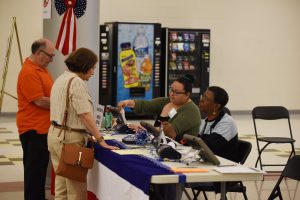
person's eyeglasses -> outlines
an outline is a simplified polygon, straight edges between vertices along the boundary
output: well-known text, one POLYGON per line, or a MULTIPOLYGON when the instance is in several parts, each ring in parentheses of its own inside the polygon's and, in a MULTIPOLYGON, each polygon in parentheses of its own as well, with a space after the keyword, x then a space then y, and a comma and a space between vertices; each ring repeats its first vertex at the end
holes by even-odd
POLYGON ((203 95, 202 97, 201 95, 200 102, 213 102, 213 100, 208 98, 207 96, 203 95))
POLYGON ((54 54, 50 54, 45 51, 41 49, 40 51, 42 52, 51 59, 53 59, 53 58, 55 55, 54 54))
POLYGON ((174 90, 171 86, 169 89, 169 93, 172 94, 177 95, 175 96, 182 94, 186 94, 186 92, 181 92, 174 90))

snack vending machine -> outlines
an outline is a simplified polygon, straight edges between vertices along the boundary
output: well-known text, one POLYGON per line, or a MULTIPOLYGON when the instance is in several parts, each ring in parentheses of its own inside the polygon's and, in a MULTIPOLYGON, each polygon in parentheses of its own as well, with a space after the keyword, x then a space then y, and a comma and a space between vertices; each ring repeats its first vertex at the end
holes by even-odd
POLYGON ((168 89, 170 85, 174 80, 183 75, 188 73, 194 76, 195 80, 193 86, 191 98, 197 105, 199 102, 200 95, 204 93, 206 89, 209 85, 210 53, 210 29, 188 29, 166 28, 162 28, 162 44, 163 48, 162 55, 163 57, 162 62, 162 66, 165 70, 162 75, 165 77, 165 83, 161 85, 164 86, 163 90, 166 97, 168 94, 168 89))
MULTIPOLYGON (((160 75, 161 51, 161 25, 157 23, 139 23, 113 22, 100 25, 100 60, 99 64, 100 72, 99 83, 100 81, 99 103, 103 105, 116 105, 119 101, 127 99, 151 99, 161 95, 160 84, 162 80, 160 75)), ((128 108, 125 113, 130 112, 128 108)))

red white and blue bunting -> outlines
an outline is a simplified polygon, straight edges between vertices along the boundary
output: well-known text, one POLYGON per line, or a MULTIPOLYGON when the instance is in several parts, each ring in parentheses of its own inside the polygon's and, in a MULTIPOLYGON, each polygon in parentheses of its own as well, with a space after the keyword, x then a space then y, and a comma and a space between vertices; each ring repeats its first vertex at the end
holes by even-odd
POLYGON ((64 13, 63 19, 60 28, 56 44, 56 48, 60 51, 61 51, 63 55, 67 55, 73 51, 76 50, 76 18, 83 16, 86 10, 86 6, 87 4, 86 0, 55 0, 55 7, 59 15, 61 15, 64 13))

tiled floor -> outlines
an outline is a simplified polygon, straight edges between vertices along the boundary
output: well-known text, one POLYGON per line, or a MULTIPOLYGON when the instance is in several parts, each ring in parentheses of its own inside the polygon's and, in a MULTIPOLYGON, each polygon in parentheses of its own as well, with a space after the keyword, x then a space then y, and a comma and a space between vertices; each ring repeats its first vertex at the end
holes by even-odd
MULTIPOLYGON (((1 114, 0 115, 0 200, 19 200, 23 199, 23 176, 22 155, 22 151, 15 123, 15 116, 10 114, 1 114)), ((239 131, 239 138, 245 140, 250 141, 253 145, 252 151, 245 164, 248 166, 254 166, 255 160, 257 157, 257 152, 254 133, 253 124, 250 114, 235 114, 233 111, 232 115, 237 123, 239 131)), ((251 181, 243 183, 247 186, 247 194, 249 199, 254 200, 259 199, 263 200, 267 198, 274 186, 278 178, 278 174, 269 173, 265 176, 264 181, 256 181, 258 182, 251 181)), ((290 147, 287 145, 278 145, 276 146, 271 146, 268 152, 264 154, 263 158, 265 162, 280 162, 285 163, 288 155, 290 147)), ((282 181, 281 187, 283 195, 283 199, 288 200, 293 200, 300 199, 300 190, 298 184, 299 182, 292 180, 282 181)), ((300 114, 292 114, 291 117, 292 128, 296 141, 295 145, 297 154, 300 154, 300 114)), ((229 199, 243 199, 242 194, 234 193, 230 193, 227 195, 229 199)), ((214 193, 208 193, 209 199, 219 199, 219 195, 215 195, 214 193)), ((275 171, 282 170, 282 167, 270 168, 272 167, 264 169, 268 171, 275 171)), ((281 131, 285 126, 281 124, 279 128, 273 127, 272 131, 281 131)), ((47 184, 47 196, 50 200, 52 198, 49 192, 49 178, 47 184)), ((188 198, 184 195, 181 199, 185 200, 188 198)), ((203 199, 202 194, 200 199, 203 199)))

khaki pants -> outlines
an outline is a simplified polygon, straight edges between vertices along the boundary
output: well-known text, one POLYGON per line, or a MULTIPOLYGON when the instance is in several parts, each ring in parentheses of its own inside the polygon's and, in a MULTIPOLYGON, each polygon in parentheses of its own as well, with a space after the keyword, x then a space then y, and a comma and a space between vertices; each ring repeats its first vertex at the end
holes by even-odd
MULTIPOLYGON (((64 137, 64 131, 61 132, 60 137, 58 137, 60 130, 50 125, 48 136, 48 149, 50 153, 52 163, 55 171, 57 169, 62 150, 63 143, 73 143, 77 144, 81 146, 85 143, 86 139, 86 135, 83 133, 79 133, 75 132, 65 131, 65 140, 64 137)), ((56 175, 55 182, 55 200, 87 200, 87 187, 86 183, 84 183, 68 179, 58 175, 56 175)))

